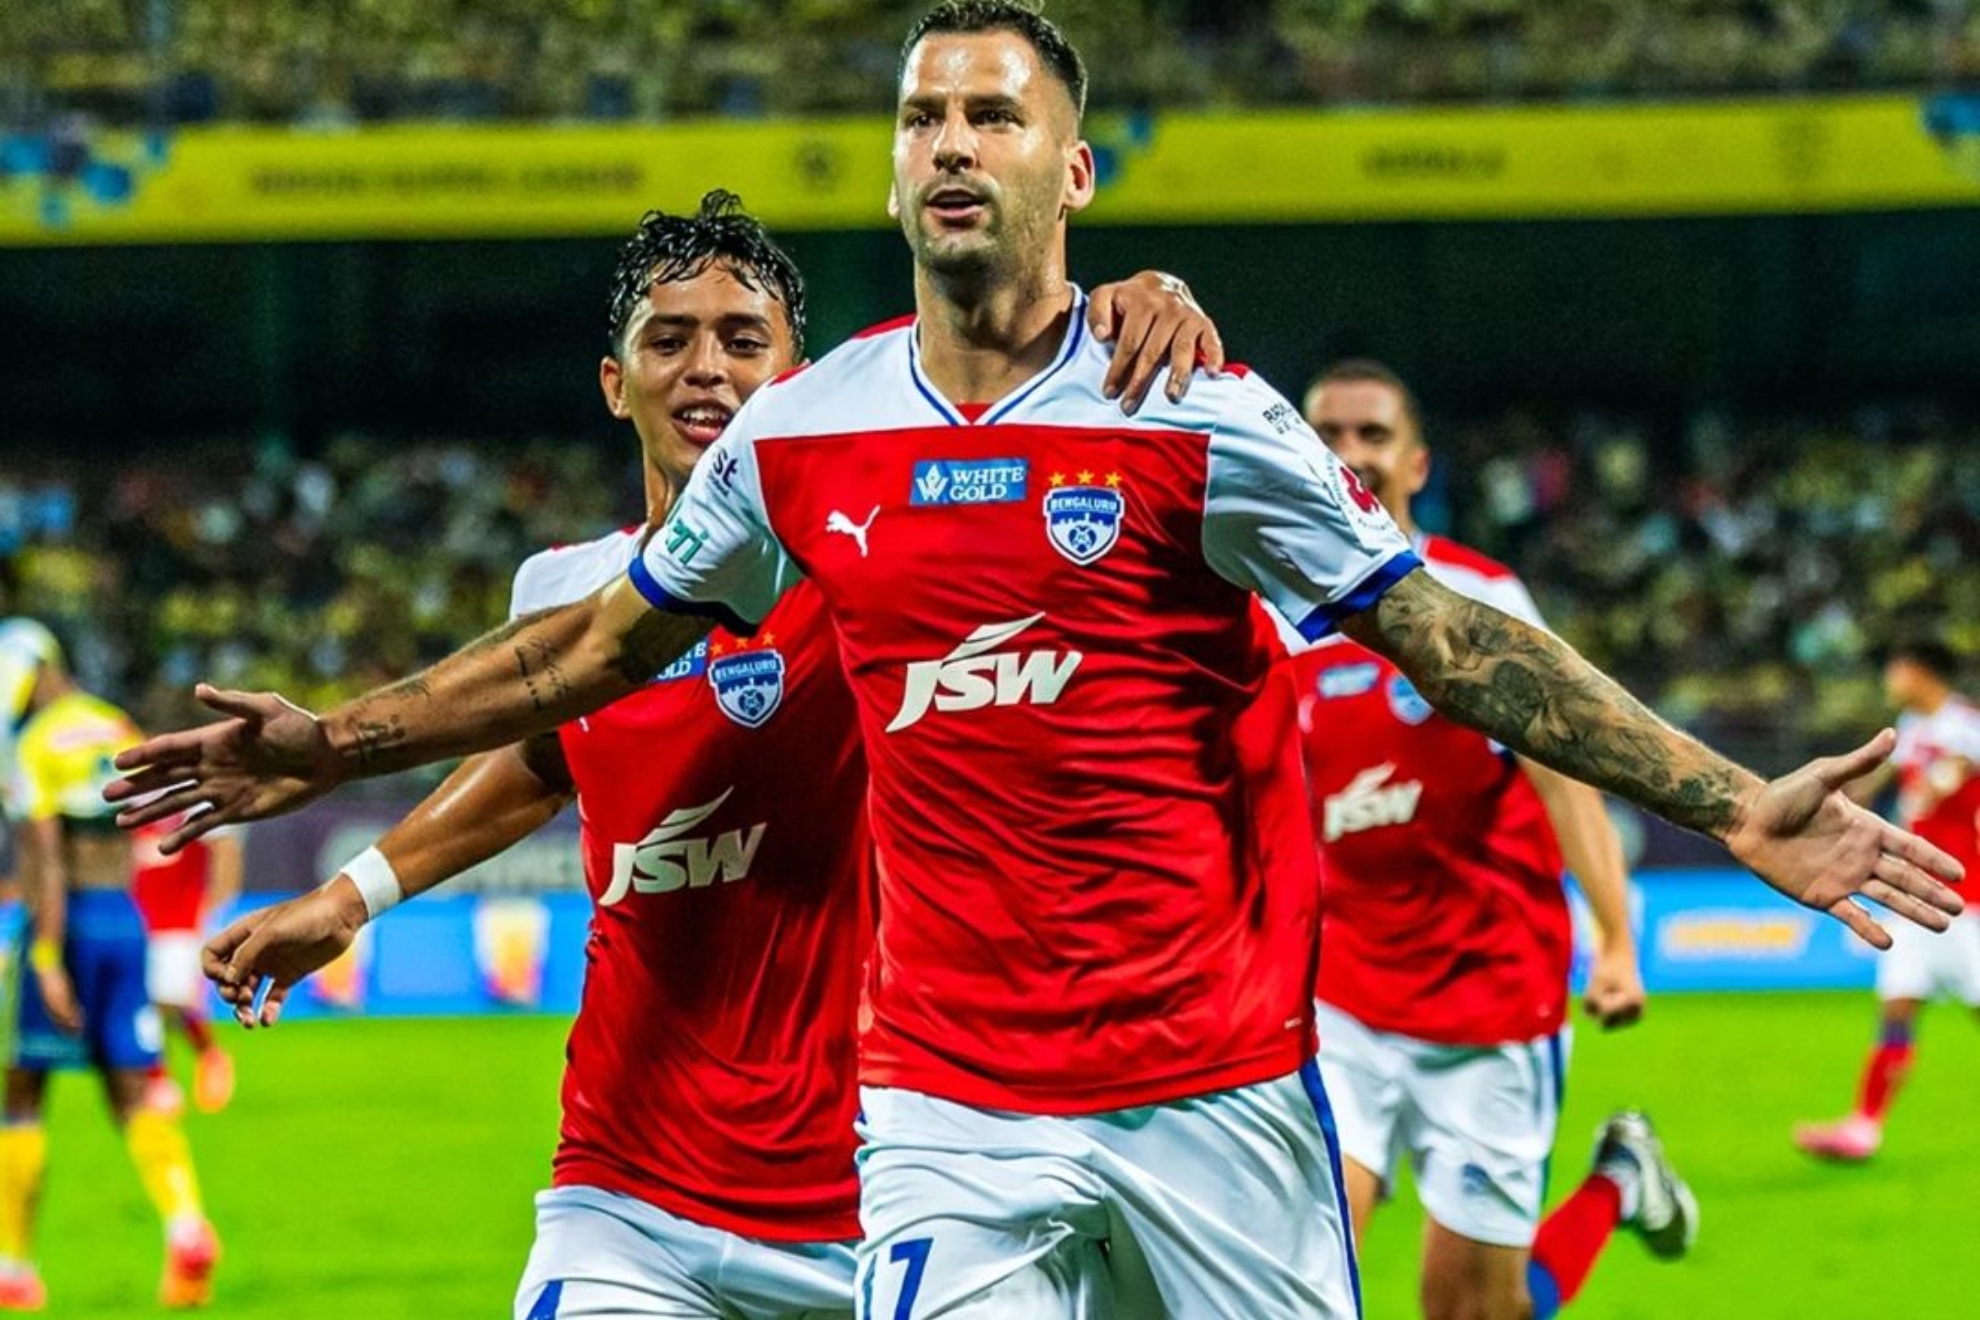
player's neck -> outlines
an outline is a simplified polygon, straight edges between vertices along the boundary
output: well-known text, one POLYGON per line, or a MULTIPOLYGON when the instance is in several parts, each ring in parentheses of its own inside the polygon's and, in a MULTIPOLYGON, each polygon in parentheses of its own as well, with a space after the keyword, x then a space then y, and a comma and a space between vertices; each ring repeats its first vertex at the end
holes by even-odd
POLYGON ((62 698, 78 690, 77 686, 67 673, 43 665, 29 696, 28 709, 31 713, 38 712, 62 698))
POLYGON ((1074 300, 1072 288, 1057 265, 1021 282, 964 281, 938 276, 924 269, 916 271, 920 369, 929 383, 951 403, 988 402, 1001 398, 1050 365, 1061 348, 1074 300))
POLYGON ((1923 691, 1912 704, 1912 710, 1921 717, 1928 717, 1936 714, 1953 698, 1953 692, 1950 686, 1941 686, 1923 691))
POLYGON ((661 469, 657 463, 650 461, 644 466, 644 486, 646 509, 646 522, 649 527, 657 527, 664 521, 670 511, 679 488, 685 485, 685 479, 677 482, 661 469))
POLYGON ((1413 543, 1419 540, 1423 534, 1411 516, 1409 509, 1406 507, 1400 510, 1390 508, 1389 511, 1399 530, 1413 543))

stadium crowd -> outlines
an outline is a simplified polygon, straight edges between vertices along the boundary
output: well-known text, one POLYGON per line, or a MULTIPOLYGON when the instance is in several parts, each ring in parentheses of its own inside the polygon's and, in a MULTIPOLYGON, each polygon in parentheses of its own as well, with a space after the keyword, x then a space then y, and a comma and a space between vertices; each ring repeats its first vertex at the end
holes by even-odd
MULTIPOLYGON (((146 6, 115 0, 79 0, 71 5, 11 7, 0 20, 0 49, 25 76, 0 114, 27 124, 61 109, 87 109, 124 122, 239 120, 321 125, 389 119, 643 119, 712 112, 735 115, 873 110, 892 69, 898 36, 919 0, 726 0, 461 4, 451 0, 304 7, 276 0, 170 0, 146 6)), ((1676 0, 1052 0, 1047 9, 1081 44, 1105 54, 1109 75, 1096 90, 1101 108, 1267 103, 1460 101, 1955 86, 1980 74, 1980 6, 1969 0, 1676 0)))
MULTIPOLYGON (((1701 412, 1675 435, 1644 420, 1584 413, 1547 421, 1534 412, 1432 425, 1450 482, 1432 488, 1431 520, 1515 566, 1559 631, 1678 721, 1763 764, 1783 764, 1885 719, 1873 655, 1880 640, 1937 627, 1966 656, 1980 655, 1980 434, 1937 413, 1868 410, 1851 417, 1790 424, 1701 412)), ((329 704, 442 655, 502 617, 513 566, 534 549, 636 520, 638 481, 613 448, 561 440, 495 452, 458 440, 405 444, 347 436, 304 458, 277 442, 216 448, 189 463, 181 450, 118 464, 114 473, 56 460, 31 473, 0 473, 0 576, 6 608, 48 619, 65 635, 82 676, 156 728, 185 721, 184 693, 194 679, 284 691, 312 704, 329 704)))
POLYGON ((331 702, 444 654, 504 616, 514 565, 541 546, 637 519, 638 473, 616 465, 603 446, 543 443, 493 455, 470 444, 433 440, 407 446, 345 436, 316 456, 298 459, 279 443, 204 451, 162 450, 118 464, 112 472, 58 461, 0 475, 0 595, 13 597, 2 611, 44 618, 63 636, 79 676, 93 689, 113 695, 150 728, 187 718, 186 690, 195 679, 284 690, 309 703, 331 702), (636 503, 628 510, 613 501, 620 493, 636 503))

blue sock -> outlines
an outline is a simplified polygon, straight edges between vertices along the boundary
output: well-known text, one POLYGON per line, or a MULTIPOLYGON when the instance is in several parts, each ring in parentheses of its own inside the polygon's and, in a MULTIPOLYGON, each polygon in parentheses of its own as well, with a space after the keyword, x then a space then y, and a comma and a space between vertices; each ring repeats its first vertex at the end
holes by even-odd
POLYGON ((1528 1267, 1528 1286, 1532 1302, 1531 1320, 1550 1320, 1558 1314, 1562 1305, 1559 1286, 1551 1273, 1538 1260, 1530 1260, 1528 1267))

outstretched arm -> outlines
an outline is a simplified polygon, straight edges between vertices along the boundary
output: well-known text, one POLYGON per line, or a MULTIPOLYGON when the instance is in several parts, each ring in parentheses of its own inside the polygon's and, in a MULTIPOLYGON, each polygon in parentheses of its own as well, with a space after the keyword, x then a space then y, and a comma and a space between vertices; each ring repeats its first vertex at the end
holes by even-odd
MULTIPOLYGON (((553 818, 572 798, 570 776, 554 734, 471 757, 379 840, 376 848, 396 877, 402 899, 424 893, 525 838, 553 818)), ((375 913, 351 875, 341 871, 313 892, 244 915, 204 946, 202 968, 243 1026, 273 1026, 292 986, 340 956, 375 913), (272 988, 258 1017, 250 1009, 258 983, 264 974, 272 979, 272 988)))
POLYGON ((20 857, 23 898, 30 915, 29 972, 36 977, 51 1019, 60 1030, 74 1034, 84 1026, 80 1003, 68 974, 64 954, 70 881, 60 819, 48 818, 25 821, 17 830, 15 840, 20 857))
POLYGON ((1372 605, 1341 624, 1347 634, 1393 660, 1438 710, 1567 775, 1618 795, 1681 825, 1718 839, 1762 879, 1800 903, 1832 913, 1875 947, 1888 947, 1890 938, 1851 897, 1862 894, 1928 929, 1944 929, 1962 904, 1942 881, 1957 881, 1962 870, 1952 858, 1850 802, 1840 790, 1889 756, 1895 737, 1889 730, 1847 756, 1818 760, 1776 781, 1764 781, 1663 722, 1558 638, 1443 587, 1420 570, 1401 578, 1372 605))
POLYGON ((1519 761, 1541 801, 1558 840, 1565 863, 1575 877, 1593 913, 1598 928, 1597 942, 1584 999, 1584 1008, 1607 1030, 1632 1024, 1641 1017, 1646 999, 1627 903, 1627 871, 1621 841, 1597 791, 1522 756, 1519 761))
POLYGON ((117 823, 127 828, 184 811, 191 816, 160 845, 168 854, 222 822, 257 819, 291 811, 350 779, 380 775, 517 741, 609 704, 690 648, 712 627, 708 620, 656 611, 623 577, 574 605, 522 616, 417 675, 345 703, 319 718, 273 694, 222 693, 202 686, 199 698, 229 718, 196 729, 154 738, 117 757, 116 765, 128 774, 108 787, 105 797, 119 803, 165 789, 158 798, 120 812, 117 823))

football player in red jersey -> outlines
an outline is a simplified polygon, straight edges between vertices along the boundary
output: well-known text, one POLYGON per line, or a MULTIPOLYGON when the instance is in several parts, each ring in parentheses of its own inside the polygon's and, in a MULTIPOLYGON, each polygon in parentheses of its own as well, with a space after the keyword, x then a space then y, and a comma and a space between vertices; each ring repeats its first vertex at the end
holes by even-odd
MULTIPOLYGON (((1980 861, 1980 708, 1954 688, 1959 659, 1943 642, 1918 637, 1891 647, 1884 662, 1884 687, 1889 700, 1901 710, 1898 745, 1891 764, 1901 823, 1963 861, 1970 877, 1980 861)), ((1892 946, 1879 955, 1875 984, 1881 1011, 1878 1038, 1864 1066, 1854 1109, 1839 1121, 1799 1125, 1793 1135, 1798 1147, 1819 1158, 1855 1163, 1867 1160, 1880 1149, 1885 1118, 1912 1065, 1916 1019, 1925 1002, 1942 994, 1980 1012, 1980 917, 1970 914, 1938 937, 1894 925, 1892 946)))
MULTIPOLYGON (((1559 1212, 1541 1221, 1547 1166, 1554 1146, 1567 1052, 1566 1001, 1572 934, 1562 875, 1564 858, 1587 897, 1599 930, 1584 1006, 1606 1027, 1635 1022, 1645 999, 1629 917, 1622 846, 1596 792, 1435 713, 1391 661, 1343 637, 1293 656, 1304 750, 1325 864, 1319 1009, 1322 1073, 1337 1110, 1357 1231, 1406 1159, 1428 1216, 1421 1291, 1430 1320, 1546 1318, 1574 1296, 1617 1222, 1632 1223, 1661 1254, 1685 1250, 1696 1227, 1691 1201, 1640 1115, 1619 1115, 1605 1130, 1601 1166, 1559 1212)), ((1308 391, 1304 414, 1319 436, 1393 516, 1431 573, 1451 588, 1541 628, 1537 607, 1512 571, 1476 551, 1417 528, 1410 505, 1428 479, 1431 459, 1416 401, 1404 382, 1380 363, 1355 359, 1324 370, 1308 391)))
POLYGON ((178 836, 298 807, 345 781, 531 735, 626 695, 723 623, 747 633, 803 578, 817 584, 836 628, 868 755, 880 915, 863 1012, 860 1309, 865 1316, 1076 1317, 1107 1308, 1110 1294, 1175 1320, 1351 1316, 1359 1303, 1330 1119, 1313 1060, 1311 969, 1318 893, 1257 819, 1235 731, 1268 682, 1251 613, 1261 595, 1312 640, 1337 627, 1395 661, 1433 704, 1519 751, 1720 839, 1770 884, 1882 943, 1888 938, 1852 902, 1858 892, 1937 929, 1959 910, 1950 858, 1855 806, 1839 790, 1888 754, 1890 736, 1767 783, 1663 724, 1557 639, 1439 585, 1282 396, 1243 372, 1215 374, 1125 420, 1104 392, 1111 359, 1085 333, 1086 298, 1065 278, 1067 220, 1093 198, 1095 157, 1080 136, 1085 66, 1054 26, 1011 0, 952 0, 917 21, 903 50, 890 201, 915 255, 917 318, 878 328, 751 398, 622 580, 569 607, 528 615, 420 674, 317 717, 272 695, 200 691, 227 719, 151 740, 123 758, 113 800, 169 789, 122 822, 206 807, 178 836))
MULTIPOLYGON (((832 631, 813 588, 793 590, 751 638, 722 631, 622 701, 552 732, 469 760, 402 822, 318 891, 244 916, 210 945, 209 961, 275 976, 262 1021, 273 1024, 293 983, 346 949, 360 927, 391 902, 426 891, 526 835, 575 797, 581 803, 586 882, 596 903, 582 1007, 572 1031, 552 1189, 538 1197, 536 1242, 516 1296, 516 1315, 842 1315, 851 1310, 858 1217, 854 1161, 853 1012, 870 933, 864 767, 832 631)), ((612 288, 610 350, 600 363, 600 387, 611 415, 632 422, 645 460, 648 523, 532 556, 516 574, 513 613, 566 604, 621 576, 706 451, 748 397, 800 356, 805 294, 799 271, 730 194, 715 192, 694 217, 649 214, 622 253, 612 288)), ((1146 349, 1121 355, 1123 400, 1136 402, 1174 352, 1216 351, 1213 329, 1178 282, 1154 273, 1109 289, 1095 320, 1146 349)), ((250 1024, 249 1003, 222 984, 250 1024)))
MULTIPOLYGON (((157 846, 176 822, 166 821, 139 831, 134 840, 132 895, 146 927, 146 988, 169 1028, 177 1030, 194 1049, 193 1102, 202 1113, 217 1113, 229 1103, 235 1086, 233 1060, 215 1037, 207 1009, 206 990, 200 968, 200 941, 211 915, 225 910, 240 890, 243 852, 239 831, 219 831, 167 857, 157 846)), ((153 1078, 154 1103, 169 1110, 181 1104, 181 1093, 165 1068, 163 1053, 153 1078)))

